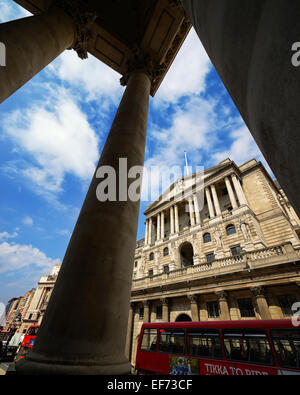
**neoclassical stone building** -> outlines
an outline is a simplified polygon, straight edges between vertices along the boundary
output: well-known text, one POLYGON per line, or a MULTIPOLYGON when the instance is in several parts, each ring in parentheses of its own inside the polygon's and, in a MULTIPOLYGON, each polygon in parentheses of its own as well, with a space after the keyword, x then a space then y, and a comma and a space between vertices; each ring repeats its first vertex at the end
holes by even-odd
POLYGON ((300 299, 300 243, 299 239, 300 221, 278 183, 273 181, 262 164, 253 159, 239 167, 228 158, 216 166, 204 172, 203 182, 192 184, 189 193, 184 196, 178 192, 178 181, 171 186, 169 194, 164 194, 145 211, 146 221, 145 239, 138 241, 135 256, 131 301, 128 325, 127 346, 126 351, 134 365, 138 336, 143 322, 194 320, 192 321, 254 319, 271 319, 287 317, 292 315, 291 305, 300 299))

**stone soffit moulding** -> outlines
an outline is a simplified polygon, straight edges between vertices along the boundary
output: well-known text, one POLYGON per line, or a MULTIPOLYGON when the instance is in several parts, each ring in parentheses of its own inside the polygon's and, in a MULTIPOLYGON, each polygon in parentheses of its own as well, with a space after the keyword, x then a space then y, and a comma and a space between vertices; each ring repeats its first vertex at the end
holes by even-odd
MULTIPOLYGON (((103 0, 99 1, 89 0, 80 3, 86 3, 90 10, 94 10, 98 16, 89 33, 90 38, 87 47, 87 51, 123 76, 128 72, 128 63, 137 47, 152 59, 158 71, 157 75, 152 84, 151 95, 154 96, 168 71, 192 26, 179 1, 169 0, 145 0, 141 1, 133 0, 103 0)), ((47 10, 51 4, 52 0, 13 0, 33 14, 39 14, 47 10)))

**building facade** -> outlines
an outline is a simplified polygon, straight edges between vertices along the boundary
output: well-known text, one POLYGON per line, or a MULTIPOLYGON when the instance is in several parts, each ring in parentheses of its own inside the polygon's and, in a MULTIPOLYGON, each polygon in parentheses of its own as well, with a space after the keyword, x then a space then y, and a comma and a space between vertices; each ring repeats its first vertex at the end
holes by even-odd
POLYGON ((59 270, 61 265, 57 264, 58 265, 54 265, 53 269, 50 275, 46 275, 42 276, 38 284, 29 306, 22 320, 22 324, 17 332, 21 333, 25 333, 30 326, 35 325, 40 325, 41 323, 53 290, 59 270))
POLYGON ((146 322, 228 320, 251 319, 274 319, 292 316, 292 306, 296 301, 300 301, 300 244, 299 237, 300 221, 277 182, 273 181, 262 164, 253 159, 239 167, 229 159, 206 171, 201 176, 203 182, 197 182, 198 175, 191 176, 185 180, 189 193, 179 194, 183 180, 176 181, 165 194, 145 210, 146 222, 145 238, 137 243, 134 266, 131 301, 128 324, 126 352, 134 366, 138 338, 142 324, 146 322))

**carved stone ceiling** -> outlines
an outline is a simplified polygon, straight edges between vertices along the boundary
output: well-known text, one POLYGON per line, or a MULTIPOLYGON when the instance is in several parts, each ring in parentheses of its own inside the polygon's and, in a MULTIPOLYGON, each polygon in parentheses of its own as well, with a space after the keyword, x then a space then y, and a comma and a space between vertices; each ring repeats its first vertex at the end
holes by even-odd
MULTIPOLYGON (((140 48, 153 59, 155 65, 159 66, 160 72, 152 87, 151 95, 154 96, 178 52, 190 29, 191 25, 185 14, 183 8, 178 0, 87 0, 85 2, 90 10, 96 11, 98 18, 92 28, 88 49, 90 53, 122 75, 127 74, 127 61, 131 58, 133 48, 140 48)), ((48 9, 52 0, 14 0, 19 4, 34 14, 38 14, 48 9)))

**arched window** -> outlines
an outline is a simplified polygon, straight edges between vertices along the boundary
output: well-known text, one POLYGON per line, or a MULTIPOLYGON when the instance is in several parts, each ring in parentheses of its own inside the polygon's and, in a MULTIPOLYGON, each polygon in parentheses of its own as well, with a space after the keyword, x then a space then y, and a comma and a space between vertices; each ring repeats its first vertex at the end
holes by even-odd
POLYGON ((165 249, 164 247, 163 254, 164 256, 168 256, 169 254, 169 250, 167 246, 165 249))
POLYGON ((234 225, 232 224, 231 224, 226 227, 226 232, 228 236, 232 235, 236 233, 236 229, 234 225))
POLYGON ((153 261, 154 259, 154 253, 152 253, 154 252, 150 253, 149 258, 150 261, 153 261))
POLYGON ((203 235, 203 239, 204 243, 208 243, 211 242, 211 237, 210 233, 206 233, 203 235))

